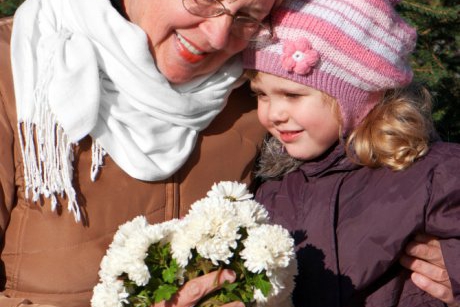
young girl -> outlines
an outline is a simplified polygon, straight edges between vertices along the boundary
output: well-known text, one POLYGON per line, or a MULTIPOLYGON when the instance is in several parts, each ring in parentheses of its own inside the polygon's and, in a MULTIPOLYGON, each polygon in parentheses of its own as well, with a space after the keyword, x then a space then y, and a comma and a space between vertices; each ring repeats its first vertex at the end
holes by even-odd
POLYGON ((430 96, 424 89, 411 85, 412 73, 407 59, 415 44, 417 33, 396 14, 391 1, 384 0, 285 0, 282 7, 271 17, 276 39, 272 44, 253 43, 244 55, 244 63, 251 81, 251 86, 258 98, 258 117, 271 135, 261 157, 259 174, 265 181, 257 191, 257 200, 266 205, 274 222, 290 229, 296 241, 299 270, 293 299, 296 306, 303 307, 365 306, 380 307, 445 306, 442 302, 431 297, 415 286, 410 279, 410 272, 399 265, 398 260, 407 242, 420 232, 439 236, 454 295, 460 297, 460 145, 436 142, 430 116, 430 96))

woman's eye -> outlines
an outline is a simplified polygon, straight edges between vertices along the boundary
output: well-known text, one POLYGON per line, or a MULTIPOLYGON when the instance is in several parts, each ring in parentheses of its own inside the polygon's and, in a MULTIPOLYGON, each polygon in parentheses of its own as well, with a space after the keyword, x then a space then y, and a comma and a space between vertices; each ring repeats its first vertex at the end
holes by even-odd
POLYGON ((260 98, 260 97, 264 97, 266 95, 262 92, 256 92, 252 91, 250 95, 253 97, 260 98))

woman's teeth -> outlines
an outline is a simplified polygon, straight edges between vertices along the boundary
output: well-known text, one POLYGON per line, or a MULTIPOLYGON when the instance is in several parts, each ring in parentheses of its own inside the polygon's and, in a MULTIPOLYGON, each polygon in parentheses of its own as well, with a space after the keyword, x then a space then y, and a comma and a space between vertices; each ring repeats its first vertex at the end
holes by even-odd
POLYGON ((196 55, 200 55, 204 53, 197 49, 193 46, 179 34, 177 34, 178 39, 183 46, 190 52, 196 55))

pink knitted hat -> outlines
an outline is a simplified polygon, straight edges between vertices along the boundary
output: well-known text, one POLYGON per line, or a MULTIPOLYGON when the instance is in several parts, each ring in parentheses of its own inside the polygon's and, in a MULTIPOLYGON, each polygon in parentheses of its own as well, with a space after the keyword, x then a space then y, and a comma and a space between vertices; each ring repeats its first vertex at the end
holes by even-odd
POLYGON ((380 94, 383 90, 405 86, 411 82, 413 74, 408 62, 408 57, 415 46, 416 38, 416 31, 401 19, 392 6, 399 0, 284 0, 271 17, 275 38, 271 43, 252 42, 243 54, 244 67, 276 75, 324 91, 338 100, 342 114, 344 134, 348 134, 363 119, 379 100, 380 94))

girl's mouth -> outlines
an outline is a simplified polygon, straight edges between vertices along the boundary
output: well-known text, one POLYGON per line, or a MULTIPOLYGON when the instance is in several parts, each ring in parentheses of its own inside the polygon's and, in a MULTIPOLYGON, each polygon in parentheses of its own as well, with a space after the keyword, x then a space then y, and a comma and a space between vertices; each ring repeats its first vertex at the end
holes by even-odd
POLYGON ((299 137, 302 131, 300 130, 296 131, 279 131, 280 138, 282 142, 287 143, 293 142, 295 139, 299 137))
POLYGON ((181 57, 185 59, 188 62, 194 64, 192 63, 197 63, 205 58, 206 54, 193 45, 183 37, 180 34, 176 33, 176 46, 181 57))

